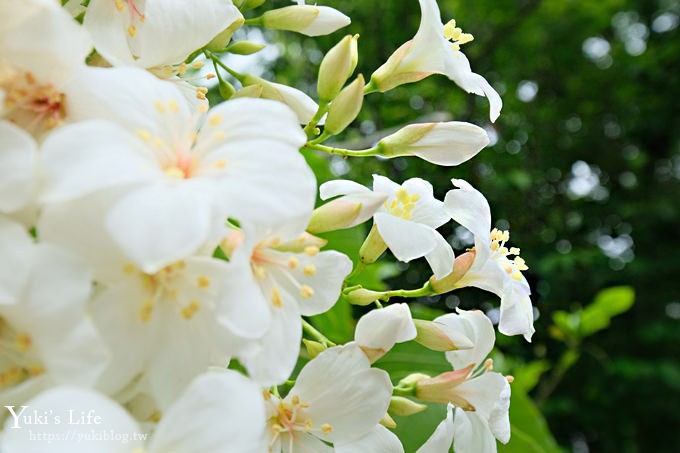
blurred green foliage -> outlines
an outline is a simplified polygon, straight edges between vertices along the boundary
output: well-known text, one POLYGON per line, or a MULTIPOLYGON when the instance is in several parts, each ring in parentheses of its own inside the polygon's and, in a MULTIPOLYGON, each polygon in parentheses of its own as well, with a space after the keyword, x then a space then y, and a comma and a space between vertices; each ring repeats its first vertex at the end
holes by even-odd
MULTIPOLYGON (((342 176, 368 184, 372 173, 382 173, 398 181, 418 176, 431 180, 439 197, 450 189, 450 177, 467 179, 489 198, 497 227, 510 228, 512 245, 520 247, 530 269, 527 273, 540 317, 536 321, 537 332, 531 345, 518 338, 498 337, 506 369, 516 374, 513 399, 513 440, 506 451, 552 451, 556 448, 526 392, 537 401, 558 444, 573 451, 660 452, 677 451, 680 422, 680 293, 676 279, 680 271, 680 117, 676 101, 680 95, 680 40, 678 33, 678 0, 477 0, 473 2, 439 0, 444 21, 454 17, 463 30, 474 34, 475 40, 463 47, 475 71, 486 77, 501 93, 505 106, 497 124, 489 124, 487 100, 465 93, 440 75, 367 98, 364 110, 352 128, 336 140, 348 147, 363 148, 399 126, 416 121, 450 119, 470 121, 487 128, 494 143, 473 160, 456 168, 440 168, 412 157, 383 161, 308 156, 321 180, 342 176), (600 289, 617 286, 596 296, 600 289)), ((412 37, 419 23, 417 1, 329 0, 321 2, 347 13, 354 21, 344 32, 361 34, 359 71, 367 77, 401 44, 412 37)), ((314 96, 317 65, 325 52, 344 34, 342 30, 328 37, 308 38, 290 33, 277 33, 275 39, 285 43, 265 77, 292 84, 314 96)), ((499 305, 493 295, 470 289, 420 302, 435 310, 479 307, 489 312, 499 305)), ((425 264, 398 265, 402 273, 394 287, 418 287, 429 275, 425 264)), ((470 245, 469 238, 455 226, 441 231, 460 249, 470 245)), ((333 326, 352 315, 346 306, 316 321, 333 326)), ((423 350, 412 355, 413 368, 428 367, 423 350)), ((416 432, 416 417, 397 421, 404 431, 416 432)), ((388 277, 394 266, 369 277, 388 277)), ((430 422, 430 432, 442 414, 435 414, 430 422)), ((284 6, 288 1, 272 0, 269 5, 284 6)), ((404 352, 398 349, 383 360, 404 352)))

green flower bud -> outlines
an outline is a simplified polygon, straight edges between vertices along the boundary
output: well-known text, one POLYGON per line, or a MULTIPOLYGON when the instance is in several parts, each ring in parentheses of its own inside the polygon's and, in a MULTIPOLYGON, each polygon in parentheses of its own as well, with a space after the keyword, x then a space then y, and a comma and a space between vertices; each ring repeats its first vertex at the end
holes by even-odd
POLYGON ((343 89, 330 105, 327 118, 325 124, 325 131, 334 135, 343 131, 350 123, 356 119, 362 107, 364 95, 364 80, 361 73, 352 83, 343 89))
POLYGON ((341 41, 328 51, 320 65, 317 89, 319 96, 322 101, 328 102, 334 99, 341 90, 356 68, 358 61, 358 47, 357 42, 360 35, 347 35, 341 41))

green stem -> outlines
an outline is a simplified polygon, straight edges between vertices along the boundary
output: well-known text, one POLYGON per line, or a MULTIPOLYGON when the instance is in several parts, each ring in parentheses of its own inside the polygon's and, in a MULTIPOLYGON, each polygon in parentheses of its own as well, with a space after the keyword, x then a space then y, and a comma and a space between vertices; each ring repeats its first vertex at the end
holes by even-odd
POLYGON ((391 297, 395 297, 414 298, 428 296, 436 294, 428 280, 423 287, 417 289, 411 290, 404 290, 404 289, 389 291, 382 297, 379 299, 388 302, 391 297))
POLYGON ((331 341, 306 320, 302 318, 302 324, 304 332, 315 340, 322 344, 326 347, 336 346, 336 344, 331 341))
POLYGON ((315 130, 318 123, 321 119, 326 112, 327 114, 329 102, 327 101, 320 100, 317 111, 309 123, 305 126, 304 131, 309 139, 312 139, 315 135, 315 130))
POLYGON ((360 150, 351 150, 340 148, 326 146, 324 145, 316 144, 312 141, 304 145, 305 148, 321 151, 330 154, 345 156, 364 157, 378 155, 378 151, 377 147, 360 150))
POLYGON ((208 58, 213 61, 213 64, 218 65, 242 83, 246 76, 237 72, 233 70, 227 66, 220 60, 219 56, 208 50, 204 50, 204 55, 208 58))
POLYGON ((244 25, 253 26, 261 26, 262 24, 262 16, 258 17, 252 18, 245 20, 244 25))
POLYGON ((346 282, 350 281, 361 273, 366 268, 367 264, 363 262, 359 261, 352 271, 345 279, 346 282))

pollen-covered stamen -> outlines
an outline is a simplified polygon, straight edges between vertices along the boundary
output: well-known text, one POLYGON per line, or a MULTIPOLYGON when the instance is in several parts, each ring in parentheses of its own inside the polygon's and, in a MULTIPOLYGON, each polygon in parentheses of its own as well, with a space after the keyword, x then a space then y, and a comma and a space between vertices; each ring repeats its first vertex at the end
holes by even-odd
POLYGON ((402 218, 406 220, 410 220, 412 216, 412 210, 416 207, 416 203, 421 197, 417 194, 409 194, 405 188, 402 187, 397 190, 393 198, 384 202, 384 207, 388 209, 389 213, 395 216, 402 218))
POLYGON ((42 374, 44 370, 33 347, 33 342, 31 336, 26 332, 19 331, 12 327, 4 318, 0 316, 0 390, 17 385, 30 378, 42 374))
POLYGON ((522 276, 521 272, 527 270, 528 268, 524 259, 519 256, 520 249, 516 247, 507 248, 506 244, 509 240, 510 236, 509 231, 502 231, 495 228, 490 233, 491 240, 490 249, 494 252, 494 256, 500 263, 505 271, 515 280, 522 280, 522 276), (515 256, 512 260, 508 257, 515 256))
POLYGON ((145 142, 165 174, 169 177, 175 179, 188 179, 196 176, 203 157, 209 149, 210 143, 203 143, 199 146, 196 141, 197 135, 195 127, 198 117, 187 120, 186 111, 180 103, 173 99, 165 101, 160 99, 153 102, 157 112, 162 115, 165 122, 168 126, 167 130, 172 130, 172 136, 157 136, 145 129, 140 129, 136 131, 138 137, 145 142))
POLYGON ((474 38, 472 34, 462 32, 462 29, 456 26, 456 21, 452 19, 444 26, 444 35, 447 40, 451 41, 451 44, 454 50, 459 50, 461 45, 465 44, 474 40, 474 38))
POLYGON ((130 36, 133 37, 136 35, 137 31, 136 22, 143 23, 145 19, 144 15, 137 7, 134 0, 114 0, 115 5, 117 10, 122 13, 128 12, 129 16, 129 21, 127 31, 130 36))
POLYGON ((297 432, 309 433, 313 432, 327 434, 332 432, 333 428, 330 424, 324 423, 316 427, 311 419, 305 415, 305 411, 310 405, 301 401, 298 395, 293 395, 289 402, 285 401, 281 401, 276 405, 274 413, 269 419, 269 423, 272 434, 272 440, 269 446, 273 446, 280 435, 285 434, 289 435, 290 451, 295 451, 292 449, 297 432))
POLYGON ((0 90, 4 91, 4 107, 8 112, 7 116, 10 121, 17 122, 25 129, 30 130, 41 127, 49 129, 61 125, 65 116, 65 95, 49 83, 43 84, 38 82, 33 73, 17 71, 0 63, 0 90))
POLYGON ((123 269, 126 274, 133 276, 137 276, 142 279, 147 297, 143 299, 138 315, 141 320, 146 323, 152 319, 154 312, 160 303, 174 304, 179 315, 186 320, 191 320, 202 307, 200 295, 190 300, 179 300, 180 288, 191 290, 192 288, 207 292, 213 282, 206 276, 200 275, 190 278, 185 271, 186 265, 185 261, 178 261, 160 270, 154 274, 145 274, 138 270, 132 265, 126 264, 123 269))
MULTIPOLYGON (((302 299, 310 299, 315 293, 314 289, 308 284, 301 283, 307 278, 314 275, 317 270, 315 265, 307 263, 300 264, 300 260, 309 259, 301 255, 276 251, 275 247, 279 246, 281 241, 277 238, 270 238, 259 243, 255 248, 251 256, 251 268, 253 273, 267 292, 271 291, 270 299, 273 306, 279 308, 283 305, 280 291, 277 286, 286 280, 291 286, 287 288, 292 291, 290 287, 294 288, 302 299)), ((308 256, 316 256, 319 252, 319 248, 315 246, 307 246, 303 253, 308 256)))

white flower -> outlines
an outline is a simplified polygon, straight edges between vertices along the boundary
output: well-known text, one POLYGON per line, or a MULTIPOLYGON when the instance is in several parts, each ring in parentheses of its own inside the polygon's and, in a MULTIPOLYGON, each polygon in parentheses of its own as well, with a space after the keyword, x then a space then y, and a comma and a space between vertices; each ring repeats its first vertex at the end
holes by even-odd
POLYGON ((244 285, 238 282, 232 288, 232 276, 242 274, 236 264, 213 258, 209 254, 189 256, 153 272, 144 272, 128 260, 106 232, 105 215, 110 206, 109 193, 97 193, 79 200, 47 206, 38 226, 41 236, 72 251, 85 259, 93 269, 98 290, 91 304, 91 314, 112 352, 112 361, 97 387, 109 394, 116 394, 130 384, 135 377, 143 376, 149 387, 144 389, 161 409, 167 407, 194 377, 212 365, 224 365, 234 348, 229 342, 233 335, 253 339, 264 335, 270 327, 271 317, 267 304, 245 297, 244 285), (73 222, 72 212, 79 212, 79 222, 73 222), (168 370, 172 370, 172 378, 168 378, 168 370))
POLYGON ((475 259, 471 267, 456 284, 458 288, 472 286, 492 292, 501 298, 499 331, 507 335, 522 334, 528 342, 534 333, 533 322, 533 310, 530 299, 530 287, 521 272, 528 269, 523 259, 519 257, 519 249, 505 247, 510 235, 508 231, 491 230, 491 221, 490 208, 484 196, 465 181, 453 178, 452 183, 458 188, 448 192, 445 199, 445 208, 452 218, 473 233, 475 240, 475 259), (508 258, 515 254, 513 260, 508 258))
POLYGON ((442 23, 439 9, 436 0, 419 0, 422 14, 420 26, 414 38, 401 46, 372 76, 370 85, 381 91, 386 91, 396 86, 420 80, 434 73, 444 74, 467 92, 488 97, 490 104, 490 121, 496 121, 502 107, 502 101, 499 95, 484 78, 472 71, 468 59, 459 49, 460 45, 473 40, 472 35, 464 33, 455 26, 455 21, 449 22, 445 27, 442 23))
MULTIPOLYGON (((0 447, 4 453, 46 453, 50 452, 89 453, 127 453, 141 451, 149 453, 192 453, 197 451, 220 453, 238 452, 249 453, 261 453, 265 448, 262 442, 263 429, 265 425, 265 410, 259 388, 246 378, 233 371, 205 373, 195 379, 192 383, 165 413, 152 435, 147 434, 124 408, 103 395, 93 391, 75 387, 59 387, 45 392, 28 402, 24 415, 36 410, 38 414, 48 414, 47 423, 40 425, 41 438, 36 438, 29 425, 23 425, 22 416, 17 417, 20 429, 11 429, 15 422, 13 416, 7 419, 0 447), (85 422, 80 424, 68 423, 73 420, 85 422), (111 436, 107 441, 103 435, 111 436), (55 423, 58 416, 61 423, 55 423)), ((22 409, 16 406, 15 413, 20 415, 22 409)))
POLYGON ((27 206, 33 197, 37 183, 36 177, 37 145, 34 139, 25 131, 6 121, 0 121, 0 212, 5 214, 15 212, 27 206))
MULTIPOLYGON (((268 393, 267 400, 269 427, 268 433, 270 450, 275 453, 281 452, 306 451, 333 452, 332 448, 323 442, 341 445, 356 441, 373 431, 386 412, 392 392, 392 385, 386 372, 371 367, 365 355, 355 343, 328 349, 320 354, 302 369, 293 387, 285 398, 280 399, 268 393)), ((368 436, 367 441, 376 440, 376 436, 368 436)))
POLYGON ((204 46, 217 35, 242 17, 240 13, 230 0, 205 0, 188 2, 181 0, 91 0, 87 8, 83 25, 91 34, 96 50, 114 66, 124 65, 163 70, 167 66, 179 65, 194 51, 204 46))
POLYGON ((471 349, 447 352, 446 357, 455 371, 443 374, 437 377, 418 382, 416 391, 428 401, 434 401, 430 396, 441 399, 448 404, 446 418, 437 428, 431 437, 417 452, 422 453, 444 453, 449 451, 453 442, 455 452, 480 452, 489 453, 496 452, 495 438, 506 444, 510 437, 510 429, 508 413, 510 401, 510 382, 502 375, 492 371, 491 361, 485 362, 483 367, 479 367, 493 347, 495 334, 491 321, 480 311, 468 311, 458 310, 458 314, 449 314, 439 317, 436 321, 465 333, 475 346, 471 349))
POLYGON ((83 311, 91 289, 91 273, 82 261, 49 244, 33 244, 31 239, 21 225, 0 217, 0 325, 0 399, 3 403, 20 405, 40 391, 54 385, 67 384, 93 386, 106 364, 108 354, 93 325, 83 311))
POLYGON ((455 122, 411 124, 406 126, 395 133, 381 139, 377 146, 380 154, 387 157, 409 156, 414 155, 434 164, 448 166, 458 165, 472 158, 489 143, 489 138, 484 129, 469 123, 455 122))
POLYGON ((107 116, 122 125, 107 121, 85 121, 56 130, 46 141, 42 150, 46 182, 43 201, 50 203, 69 201, 99 192, 108 192, 115 197, 110 209, 105 215, 107 229, 131 261, 148 273, 155 273, 164 267, 190 255, 220 232, 227 217, 262 225, 276 224, 312 209, 315 191, 314 176, 297 149, 306 141, 295 115, 281 103, 258 99, 236 100, 223 103, 210 111, 204 121, 189 109, 180 93, 172 83, 159 80, 141 70, 121 69, 116 74, 123 77, 114 87, 121 89, 103 106, 91 106, 95 116, 107 116), (125 82, 133 85, 124 90, 125 82))
POLYGON ((245 230, 245 243, 230 255, 230 261, 235 265, 225 281, 226 297, 238 300, 247 300, 249 306, 262 306, 270 314, 272 321, 266 332, 258 339, 249 341, 235 352, 252 377, 263 385, 268 386, 282 383, 290 376, 298 359, 302 332, 301 315, 312 316, 329 310, 339 298, 343 281, 352 269, 352 261, 345 255, 335 251, 320 251, 319 247, 326 242, 307 234, 300 234, 303 230, 304 218, 301 222, 284 224, 272 230, 264 231, 253 228, 245 230))
POLYGON ((65 85, 85 64, 84 60, 91 50, 91 44, 86 32, 56 2, 48 0, 5 0, 0 5, 0 15, 3 19, 0 28, 0 97, 3 101, 0 114, 38 138, 42 137, 47 131, 63 123, 69 113, 67 106, 69 95, 65 85))
MULTIPOLYGON (((443 203, 434 198, 431 184, 419 178, 412 178, 399 185, 383 176, 374 175, 373 192, 389 196, 374 216, 374 228, 384 244, 382 248, 376 247, 372 257, 373 261, 384 251, 385 247, 389 248, 398 260, 405 262, 425 256, 435 275, 439 278, 449 274, 453 266, 454 256, 451 246, 435 229, 447 222, 450 218, 443 208, 443 203)), ((354 182, 343 180, 325 182, 320 188, 320 199, 326 199, 340 195, 353 195, 371 193, 369 189, 354 182)), ((367 242, 372 239, 370 234, 367 242)))
POLYGON ((393 304, 386 307, 372 310, 360 318, 357 324, 355 332, 355 341, 362 348, 369 358, 373 362, 390 350, 395 344, 412 340, 416 337, 417 333, 408 304, 393 304))

